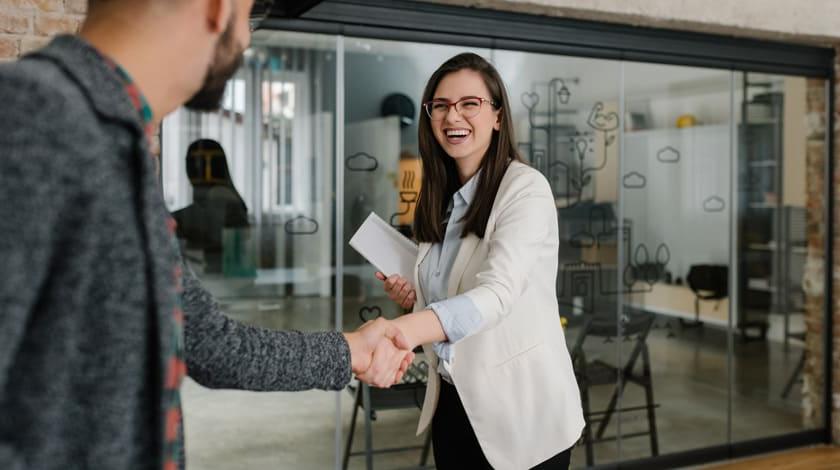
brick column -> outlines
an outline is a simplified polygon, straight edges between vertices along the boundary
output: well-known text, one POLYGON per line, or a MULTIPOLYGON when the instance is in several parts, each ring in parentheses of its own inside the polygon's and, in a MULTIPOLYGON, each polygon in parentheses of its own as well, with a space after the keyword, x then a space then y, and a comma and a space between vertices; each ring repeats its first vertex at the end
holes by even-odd
POLYGON ((72 33, 77 31, 86 11, 87 0, 0 0, 0 61, 13 60, 25 53, 43 46, 54 36, 61 33, 72 33))
POLYGON ((806 107, 807 111, 806 190, 806 217, 807 255, 803 278, 803 289, 805 293, 805 356, 806 360, 803 372, 802 401, 803 424, 807 429, 821 426, 823 421, 824 383, 824 344, 823 335, 824 329, 825 263, 825 247, 824 243, 826 231, 824 193, 826 177, 824 168, 826 151, 826 88, 823 80, 809 79, 807 83, 806 107))
MULTIPOLYGON (((834 88, 835 97, 834 110, 834 127, 831 131, 831 137, 833 141, 834 153, 829 157, 834 159, 834 175, 831 175, 831 182, 834 186, 834 238, 833 242, 834 257, 832 261, 833 277, 833 304, 832 308, 833 322, 833 331, 831 332, 833 340, 833 355, 830 359, 832 363, 832 421, 832 434, 835 444, 840 444, 840 242, 840 201, 840 161, 840 115, 840 83, 836 81, 830 85, 834 88)), ((840 47, 835 50, 835 76, 840 78, 840 47)))

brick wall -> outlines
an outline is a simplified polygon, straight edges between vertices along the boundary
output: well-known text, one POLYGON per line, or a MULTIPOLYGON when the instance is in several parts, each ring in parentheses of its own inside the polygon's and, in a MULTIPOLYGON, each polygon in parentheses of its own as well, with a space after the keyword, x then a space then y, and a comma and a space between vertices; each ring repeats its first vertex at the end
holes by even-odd
POLYGON ((53 35, 67 32, 71 33, 77 31, 86 11, 87 0, 0 0, 0 60, 12 60, 27 52, 41 47, 47 43, 53 35))
MULTIPOLYGON (((835 170, 830 181, 834 186, 834 238, 833 243, 834 257, 832 261, 833 279, 833 329, 831 333, 833 338, 833 356, 831 360, 833 365, 832 398, 832 433, 835 444, 840 444, 840 184, 840 134, 840 127, 836 124, 840 122, 840 83, 836 79, 832 85, 835 91, 834 118, 835 124, 832 130, 832 136, 834 144, 834 151, 832 156, 835 170)), ((835 51, 835 77, 840 76, 840 46, 835 51)))
POLYGON ((803 425, 808 428, 820 427, 823 423, 824 383, 824 302, 826 290, 824 275, 825 271, 825 239, 826 229, 824 195, 825 182, 826 124, 825 113, 827 101, 824 80, 810 79, 807 82, 806 108, 808 116, 806 163, 806 214, 807 255, 803 279, 803 289, 805 293, 805 361, 803 370, 802 403, 803 425))

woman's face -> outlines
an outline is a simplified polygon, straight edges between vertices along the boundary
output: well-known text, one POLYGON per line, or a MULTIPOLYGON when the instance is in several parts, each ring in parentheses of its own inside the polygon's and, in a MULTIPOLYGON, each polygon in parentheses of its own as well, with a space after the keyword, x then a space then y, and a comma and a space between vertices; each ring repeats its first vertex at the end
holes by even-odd
POLYGON ((499 131, 499 111, 494 109, 489 102, 492 98, 480 74, 470 69, 464 69, 445 75, 438 85, 432 98, 436 100, 443 100, 453 103, 466 97, 478 97, 488 100, 481 103, 479 112, 474 116, 466 118, 456 110, 456 106, 450 106, 444 118, 438 121, 430 121, 435 138, 447 154, 459 163, 467 163, 466 168, 477 169, 490 145, 493 131, 499 131))

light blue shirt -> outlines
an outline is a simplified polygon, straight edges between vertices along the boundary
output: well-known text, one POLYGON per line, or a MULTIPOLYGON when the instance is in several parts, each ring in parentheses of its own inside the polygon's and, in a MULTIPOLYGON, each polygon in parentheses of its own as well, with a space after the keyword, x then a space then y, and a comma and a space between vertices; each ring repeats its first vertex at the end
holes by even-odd
POLYGON ((435 312, 449 341, 436 343, 433 345, 435 352, 442 361, 438 369, 444 378, 450 381, 449 364, 454 358, 453 344, 479 330, 482 323, 482 316, 472 300, 463 295, 447 298, 450 274, 462 242, 461 235, 464 225, 462 220, 475 195, 478 179, 478 172, 453 195, 448 210, 448 221, 443 242, 433 244, 428 253, 419 266, 419 284, 425 299, 429 302, 427 308, 435 312))

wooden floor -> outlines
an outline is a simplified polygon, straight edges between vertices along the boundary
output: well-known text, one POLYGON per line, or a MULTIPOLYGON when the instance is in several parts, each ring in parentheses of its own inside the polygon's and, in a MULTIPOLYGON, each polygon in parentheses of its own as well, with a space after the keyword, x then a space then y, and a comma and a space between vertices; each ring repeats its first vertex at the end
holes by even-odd
POLYGON ((754 470, 758 469, 765 470, 840 470, 840 447, 812 447, 789 451, 731 462, 723 465, 715 465, 703 468, 707 470, 754 470))

